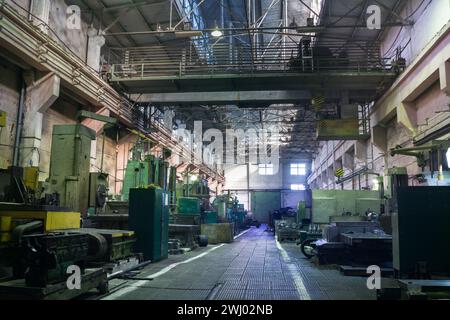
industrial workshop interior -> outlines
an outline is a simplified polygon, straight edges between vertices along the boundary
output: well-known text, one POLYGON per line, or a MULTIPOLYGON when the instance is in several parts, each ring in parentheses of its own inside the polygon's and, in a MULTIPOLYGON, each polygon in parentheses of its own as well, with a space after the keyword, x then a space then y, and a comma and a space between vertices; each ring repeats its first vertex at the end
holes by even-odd
MULTIPOLYGON (((450 300, 450 1, 444 0, 0 0, 0 300, 205 300, 265 302, 254 311, 268 314, 273 300, 450 300)), ((196 311, 185 305, 184 314, 196 311)))

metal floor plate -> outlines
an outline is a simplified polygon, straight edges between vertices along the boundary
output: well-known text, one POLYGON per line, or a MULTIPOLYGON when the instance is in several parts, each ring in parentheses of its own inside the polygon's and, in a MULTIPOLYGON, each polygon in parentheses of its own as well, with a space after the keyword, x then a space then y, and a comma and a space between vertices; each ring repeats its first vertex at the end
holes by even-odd
MULTIPOLYGON (((375 292, 367 290, 364 278, 342 276, 337 270, 329 268, 318 268, 302 255, 298 246, 292 243, 282 243, 279 250, 275 239, 261 227, 251 229, 231 243, 212 251, 200 258, 192 260, 188 263, 180 264, 151 281, 131 281, 127 284, 132 287, 124 291, 114 294, 110 299, 152 299, 191 300, 211 298, 218 300, 256 300, 339 299, 375 299, 375 292), (213 289, 219 284, 218 289, 213 289), (211 291, 215 293, 210 296, 211 291)), ((157 272, 173 263, 179 262, 196 256, 212 248, 211 245, 205 248, 201 248, 183 255, 171 256, 167 259, 148 266, 141 273, 139 277, 147 276, 157 272)))

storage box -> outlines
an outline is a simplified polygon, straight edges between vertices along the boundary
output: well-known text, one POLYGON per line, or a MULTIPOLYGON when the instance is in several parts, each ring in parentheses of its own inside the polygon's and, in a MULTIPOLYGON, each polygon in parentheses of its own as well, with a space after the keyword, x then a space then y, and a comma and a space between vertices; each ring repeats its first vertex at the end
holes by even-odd
POLYGON ((201 234, 208 236, 208 243, 211 244, 225 243, 229 243, 233 242, 234 238, 234 223, 216 223, 214 224, 201 224, 201 234))

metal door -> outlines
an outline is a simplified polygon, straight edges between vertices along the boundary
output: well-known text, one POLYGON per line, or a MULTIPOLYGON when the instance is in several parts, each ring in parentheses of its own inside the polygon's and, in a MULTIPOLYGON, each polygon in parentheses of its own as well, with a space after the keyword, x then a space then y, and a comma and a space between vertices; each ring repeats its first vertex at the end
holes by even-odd
POLYGON ((281 201, 281 196, 279 191, 275 192, 256 191, 251 193, 251 205, 253 214, 256 219, 262 223, 269 223, 269 212, 280 209, 281 201))

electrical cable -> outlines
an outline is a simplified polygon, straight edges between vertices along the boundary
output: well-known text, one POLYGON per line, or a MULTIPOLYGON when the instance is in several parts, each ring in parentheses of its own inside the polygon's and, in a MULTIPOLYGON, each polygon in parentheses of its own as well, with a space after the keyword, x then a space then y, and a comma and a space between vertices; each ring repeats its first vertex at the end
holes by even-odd
MULTIPOLYGON (((396 36, 388 50, 385 52, 385 56, 389 55, 390 52, 394 47, 404 27, 402 26, 396 36)), ((415 15, 422 6, 425 1, 426 0, 422 0, 420 4, 417 7, 405 20, 408 20, 415 15)), ((423 13, 432 1, 433 0, 430 0, 426 7, 424 9, 421 14, 423 13)), ((409 39, 408 44, 403 47, 402 52, 405 50, 406 46, 410 43, 411 39, 409 39)), ((395 54, 391 56, 386 59, 392 59, 395 55, 395 54)))

